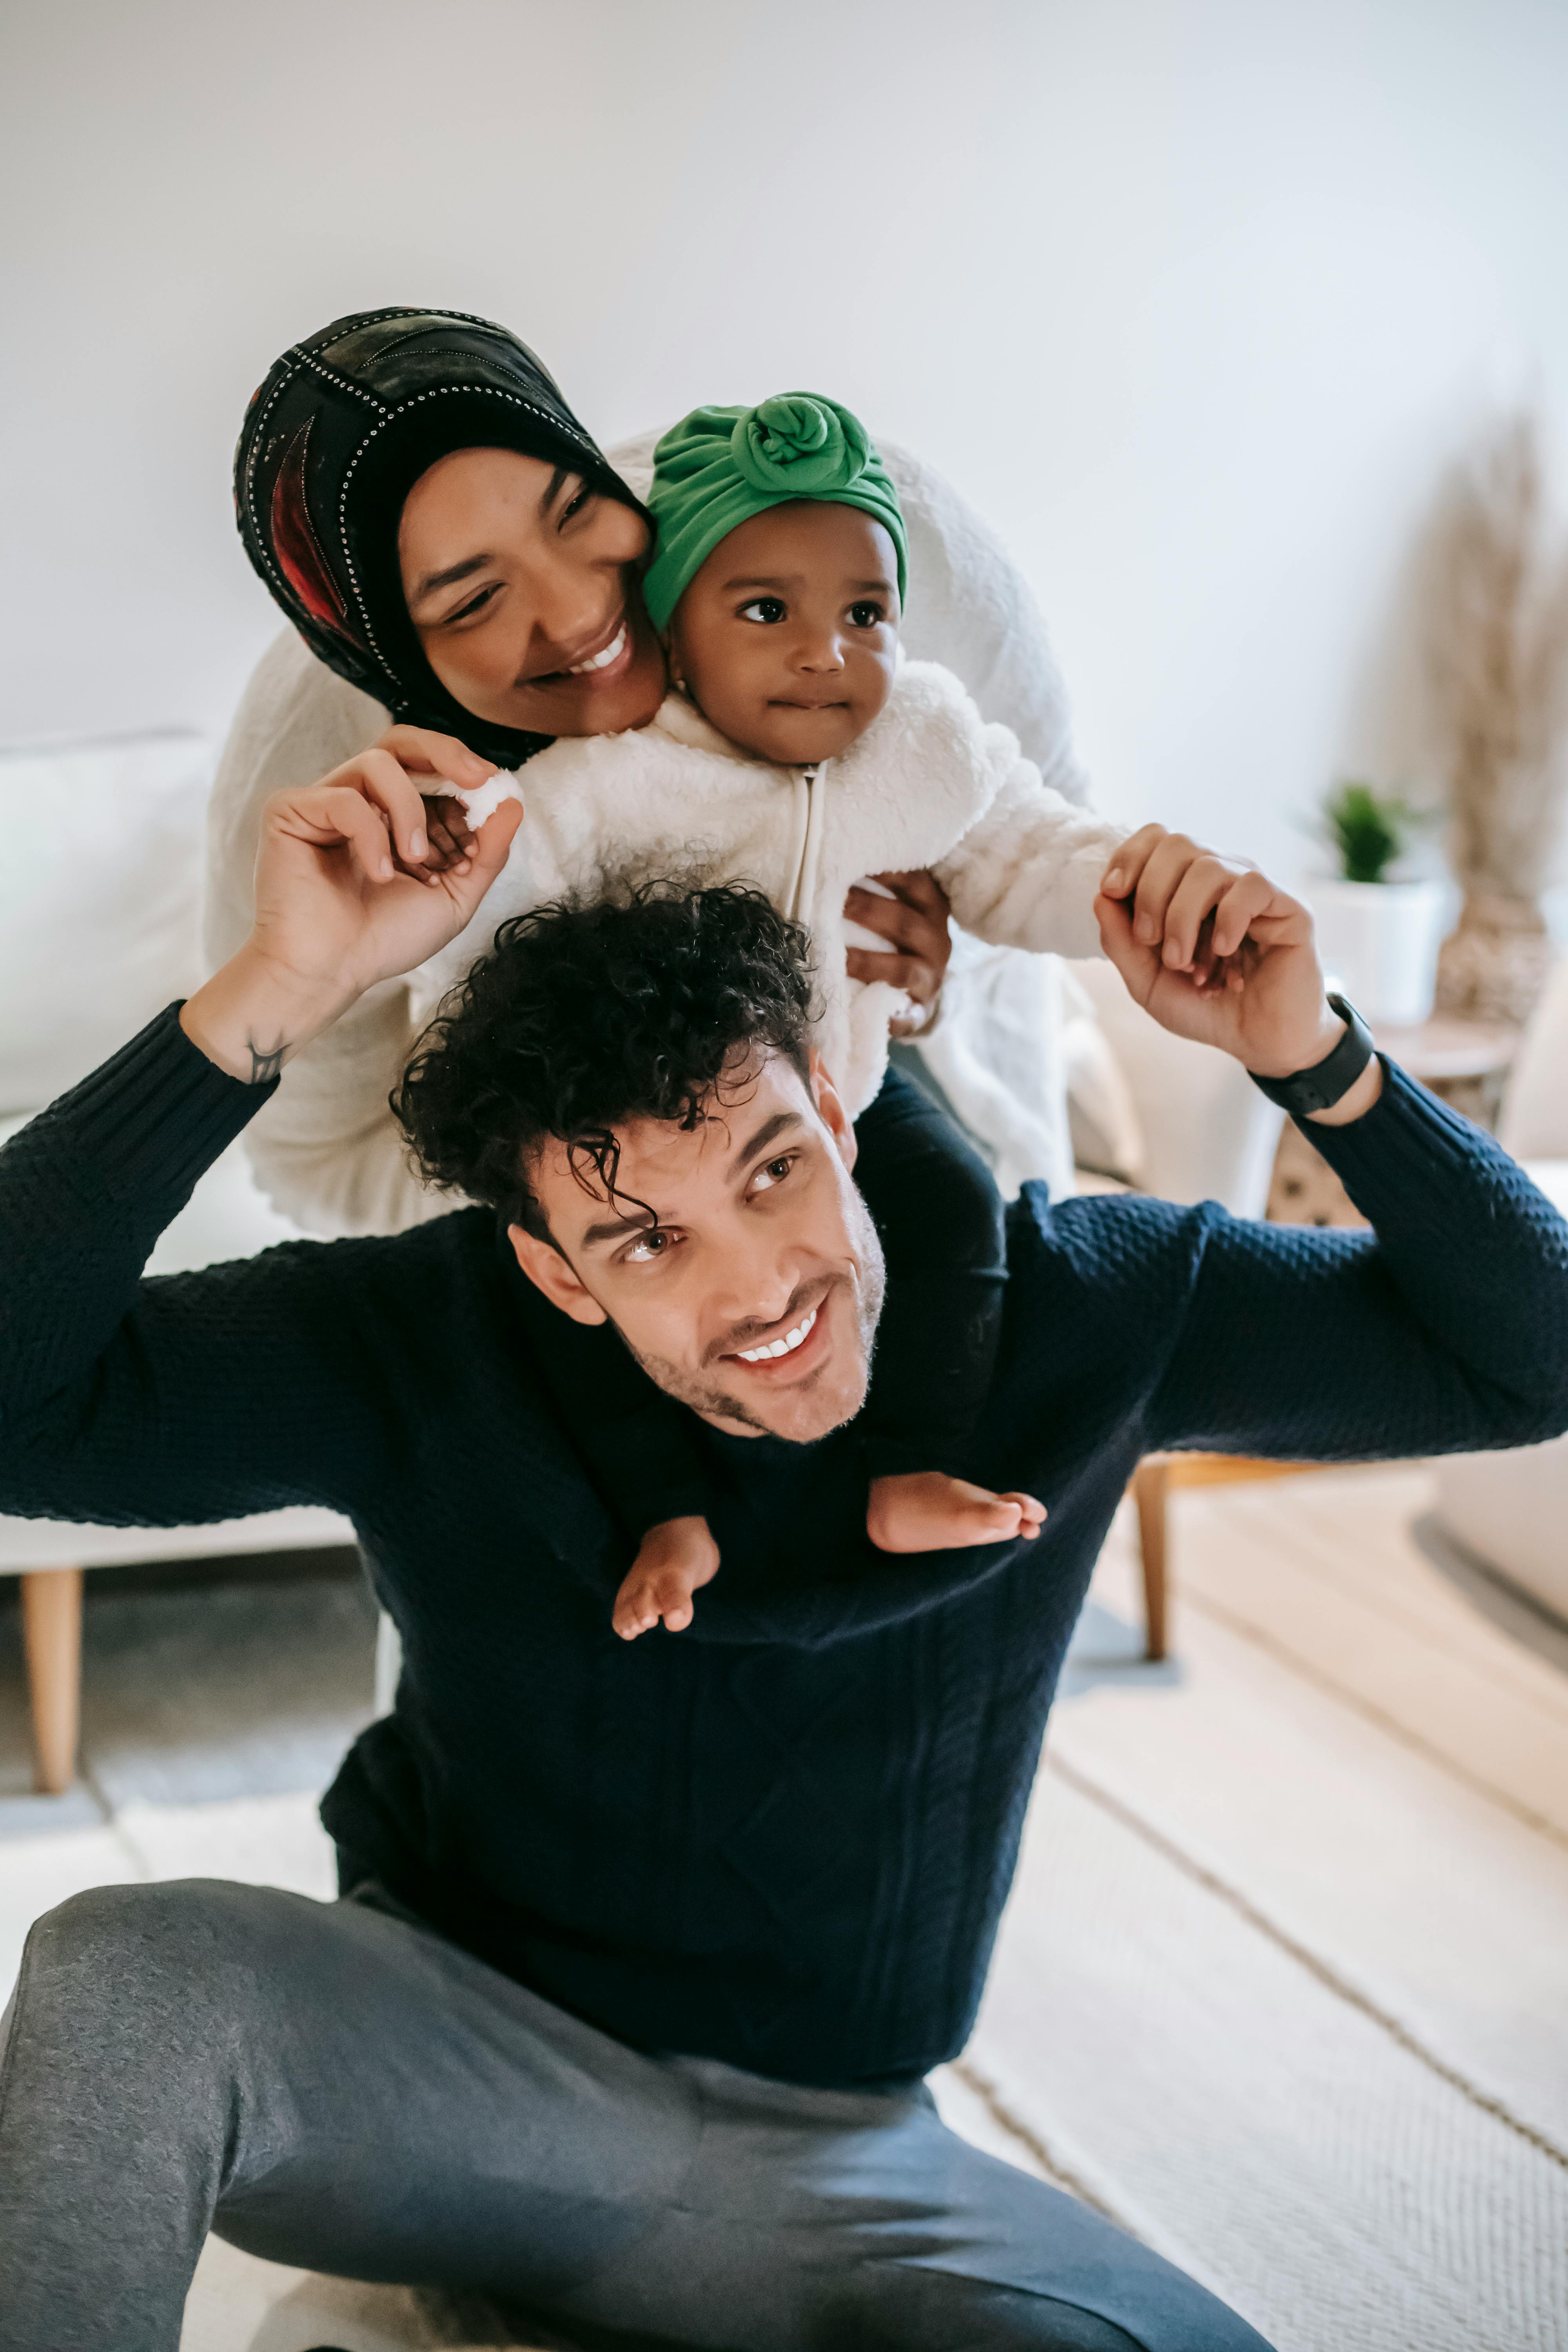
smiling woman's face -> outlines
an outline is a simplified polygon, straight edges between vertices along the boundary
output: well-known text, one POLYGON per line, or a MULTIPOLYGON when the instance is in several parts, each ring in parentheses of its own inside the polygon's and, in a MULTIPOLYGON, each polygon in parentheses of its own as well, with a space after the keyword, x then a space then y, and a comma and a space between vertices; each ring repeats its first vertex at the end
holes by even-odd
POLYGON ((399 526, 399 559, 405 595, 424 651, 438 680, 463 707, 493 724, 554 736, 585 736, 641 726, 656 713, 667 683, 663 655, 643 607, 635 571, 647 550, 648 525, 634 509, 593 489, 575 475, 513 450, 475 447, 443 457, 422 476, 407 497, 399 526))

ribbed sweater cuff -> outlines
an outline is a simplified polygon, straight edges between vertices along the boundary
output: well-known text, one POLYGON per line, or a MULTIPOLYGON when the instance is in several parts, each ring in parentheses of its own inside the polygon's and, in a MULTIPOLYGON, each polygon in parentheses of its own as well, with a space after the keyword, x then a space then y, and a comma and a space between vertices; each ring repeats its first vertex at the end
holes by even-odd
POLYGON ((130 1192, 187 1192, 276 1090, 277 1081, 254 1085, 240 1082, 218 1067, 189 1039, 179 1024, 183 1000, 170 1005, 117 1053, 49 1108, 48 1120, 68 1124, 77 1153, 103 1179, 130 1192))
POLYGON ((1356 1205, 1370 1214, 1376 1206, 1396 1201, 1407 1211, 1416 1205, 1423 1194, 1447 1191, 1457 1175, 1473 1178, 1489 1160, 1498 1163, 1500 1174, 1507 1164, 1492 1139, 1381 1055, 1385 1082, 1378 1102, 1358 1120, 1336 1128, 1301 1119, 1300 1129, 1339 1176, 1356 1205))

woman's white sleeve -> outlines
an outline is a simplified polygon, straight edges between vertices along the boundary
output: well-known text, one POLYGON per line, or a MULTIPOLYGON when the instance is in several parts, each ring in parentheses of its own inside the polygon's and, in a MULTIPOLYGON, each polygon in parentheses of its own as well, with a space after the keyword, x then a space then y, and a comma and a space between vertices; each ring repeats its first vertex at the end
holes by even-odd
MULTIPOLYGON (((407 986, 401 979, 372 991, 288 1066, 275 1096, 247 1129, 245 1144, 259 1185, 275 1207, 308 1231, 325 1234, 393 1233, 450 1209, 452 1199, 424 1189, 412 1171, 387 1100, 405 1065, 415 1033, 407 986)), ((205 936, 208 962, 215 970, 243 945, 254 920, 254 875, 262 807, 273 792, 316 780, 375 741, 391 722, 388 711, 320 664, 291 630, 268 649, 245 691, 222 754, 209 805, 205 936)))
POLYGON ((948 896, 953 917, 963 929, 989 943, 1080 959, 1101 951, 1093 903, 1110 856, 1128 830, 1070 804, 1043 782, 1034 762, 1020 757, 1002 729, 986 729, 986 751, 1006 763, 1008 772, 985 814, 932 870, 948 896))

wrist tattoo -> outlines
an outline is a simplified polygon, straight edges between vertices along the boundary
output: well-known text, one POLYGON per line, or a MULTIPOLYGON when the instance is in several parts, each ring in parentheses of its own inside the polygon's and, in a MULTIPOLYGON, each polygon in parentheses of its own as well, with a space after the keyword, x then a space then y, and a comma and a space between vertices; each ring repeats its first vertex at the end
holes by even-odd
POLYGON ((291 1041, 281 1040, 272 1048, 266 1050, 259 1049, 255 1039, 247 1036, 247 1045, 252 1061, 248 1083, 258 1085, 269 1083, 279 1076, 285 1058, 290 1048, 291 1041))

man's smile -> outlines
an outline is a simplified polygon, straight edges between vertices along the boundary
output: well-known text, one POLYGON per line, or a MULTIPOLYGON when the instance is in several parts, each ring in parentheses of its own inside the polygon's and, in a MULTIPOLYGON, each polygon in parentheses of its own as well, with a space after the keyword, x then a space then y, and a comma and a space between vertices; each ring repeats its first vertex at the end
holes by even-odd
POLYGON ((752 1349, 737 1351, 741 1360, 749 1363, 758 1363, 769 1359, 775 1359, 800 1348, 816 1325, 819 1309, 814 1307, 809 1314, 781 1338, 752 1349))
POLYGON ((792 1384, 818 1368, 832 1345, 832 1321, 828 1310, 832 1294, 831 1285, 804 1314, 798 1307, 791 1308, 791 1318, 752 1342, 749 1347, 726 1353, 720 1360, 742 1373, 749 1381, 761 1381, 770 1385, 792 1384))

